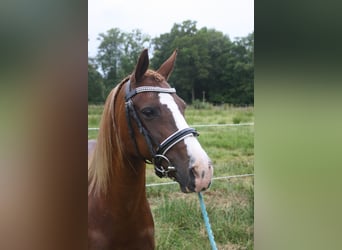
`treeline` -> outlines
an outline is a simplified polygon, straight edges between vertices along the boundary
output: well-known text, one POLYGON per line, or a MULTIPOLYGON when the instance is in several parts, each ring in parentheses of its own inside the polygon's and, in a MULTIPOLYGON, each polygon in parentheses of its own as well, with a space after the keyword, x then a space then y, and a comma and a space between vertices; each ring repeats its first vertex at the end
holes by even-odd
POLYGON ((180 24, 174 24, 170 32, 153 38, 146 34, 142 34, 140 30, 134 30, 130 33, 124 32, 117 28, 112 29, 104 33, 99 34, 100 43, 96 57, 88 59, 88 103, 100 103, 104 101, 110 90, 118 84, 121 80, 132 72, 138 57, 143 48, 149 48, 149 53, 151 60, 151 68, 156 69, 167 59, 177 47, 179 51, 175 68, 168 82, 177 89, 177 93, 189 104, 197 99, 217 104, 226 103, 237 105, 254 105, 254 32, 244 37, 238 38, 233 41, 226 35, 214 29, 203 28, 197 29, 195 21, 187 20, 180 24))

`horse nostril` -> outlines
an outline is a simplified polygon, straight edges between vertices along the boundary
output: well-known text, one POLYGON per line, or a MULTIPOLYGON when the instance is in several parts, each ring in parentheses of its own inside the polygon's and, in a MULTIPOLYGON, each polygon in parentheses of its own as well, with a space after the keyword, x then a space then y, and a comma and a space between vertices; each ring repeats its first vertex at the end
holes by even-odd
POLYGON ((203 170, 201 174, 201 178, 203 179, 205 175, 205 171, 203 170))

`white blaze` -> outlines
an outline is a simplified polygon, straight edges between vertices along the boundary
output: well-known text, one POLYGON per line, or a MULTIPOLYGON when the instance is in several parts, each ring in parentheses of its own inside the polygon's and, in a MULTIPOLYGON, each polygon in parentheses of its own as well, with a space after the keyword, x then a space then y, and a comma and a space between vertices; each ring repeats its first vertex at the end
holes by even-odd
MULTIPOLYGON (((206 153, 201 146, 195 136, 189 136, 183 139, 187 149, 187 153, 190 159, 190 163, 193 164, 188 168, 194 167, 195 181, 196 188, 195 191, 197 192, 201 191, 203 187, 207 188, 211 180, 212 175, 213 173, 213 169, 211 165, 209 170, 209 164, 210 160, 206 153), (201 176, 204 171, 204 177, 201 176)), ((160 104, 166 105, 171 112, 173 116, 175 122, 178 129, 179 130, 189 127, 184 117, 181 113, 174 99, 171 94, 165 93, 159 93, 160 104)))

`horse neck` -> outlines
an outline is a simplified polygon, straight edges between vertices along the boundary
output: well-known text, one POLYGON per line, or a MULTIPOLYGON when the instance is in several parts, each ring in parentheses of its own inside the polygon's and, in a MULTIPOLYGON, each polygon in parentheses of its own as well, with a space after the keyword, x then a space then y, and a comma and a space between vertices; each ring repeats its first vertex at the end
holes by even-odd
MULTIPOLYGON (((132 154, 132 149, 134 145, 130 137, 128 125, 126 119, 125 103, 117 101, 114 107, 116 116, 112 118, 115 125, 115 129, 116 136, 111 137, 114 151, 112 155, 112 173, 109 183, 111 183, 109 188, 110 195, 114 203, 116 202, 116 208, 118 203, 126 202, 132 203, 133 200, 137 204, 144 202, 147 203, 145 188, 145 175, 146 163, 140 158, 138 158, 132 154)), ((118 90, 116 99, 120 100, 124 100, 125 90, 121 84, 118 90)))
POLYGON ((125 159, 121 162, 114 162, 112 167, 113 169, 113 174, 110 181, 111 184, 108 191, 114 206, 118 207, 117 204, 127 203, 131 206, 134 205, 138 206, 142 204, 147 202, 145 185, 146 181, 145 174, 146 165, 143 161, 139 160, 139 161, 131 159, 125 159))

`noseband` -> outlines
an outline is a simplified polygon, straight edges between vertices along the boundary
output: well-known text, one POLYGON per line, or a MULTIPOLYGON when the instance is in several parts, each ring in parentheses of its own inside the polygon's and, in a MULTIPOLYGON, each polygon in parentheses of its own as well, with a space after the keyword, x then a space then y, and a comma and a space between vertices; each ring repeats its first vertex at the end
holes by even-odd
POLYGON ((173 88, 165 88, 150 86, 144 86, 136 88, 132 90, 130 85, 130 79, 126 84, 125 104, 126 114, 129 130, 129 132, 134 143, 136 151, 144 160, 147 163, 153 163, 154 165, 156 175, 160 177, 169 177, 169 172, 176 171, 175 167, 171 165, 170 160, 166 157, 166 153, 175 145, 189 136, 198 136, 197 132, 194 128, 190 128, 190 127, 179 130, 172 134, 159 144, 154 141, 149 132, 143 125, 134 107, 132 98, 136 95, 143 92, 172 93, 176 93, 176 90, 173 88), (137 144, 132 125, 132 118, 134 119, 138 127, 139 131, 144 137, 149 149, 150 153, 152 157, 152 162, 143 157, 142 157, 137 144), (166 167, 161 164, 164 162, 168 163, 166 167), (152 146, 154 145, 159 145, 156 147, 152 146))

